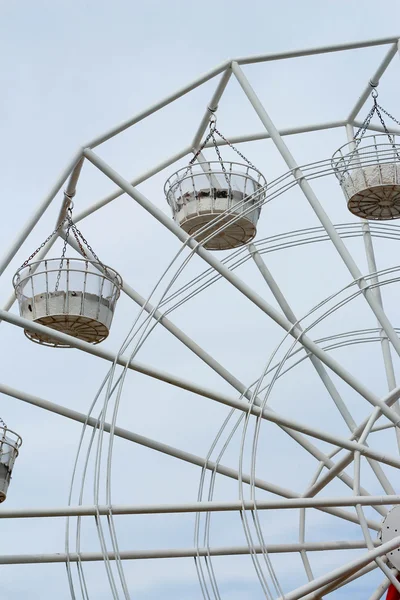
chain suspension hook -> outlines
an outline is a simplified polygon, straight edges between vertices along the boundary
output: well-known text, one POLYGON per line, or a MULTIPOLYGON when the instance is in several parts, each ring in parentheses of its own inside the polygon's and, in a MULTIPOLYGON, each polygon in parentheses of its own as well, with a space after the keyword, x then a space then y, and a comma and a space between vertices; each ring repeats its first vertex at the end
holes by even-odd
POLYGON ((217 117, 215 113, 215 109, 210 109, 212 108, 208 107, 208 110, 210 114, 209 121, 209 125, 210 131, 214 131, 216 129, 217 117))

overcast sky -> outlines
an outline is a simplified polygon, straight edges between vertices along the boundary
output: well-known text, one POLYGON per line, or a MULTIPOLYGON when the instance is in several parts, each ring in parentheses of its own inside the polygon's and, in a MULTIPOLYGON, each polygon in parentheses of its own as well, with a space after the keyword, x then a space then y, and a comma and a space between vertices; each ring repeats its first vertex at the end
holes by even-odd
MULTIPOLYGON (((63 0, 0 2, 0 132, 1 187, 0 250, 5 252, 26 220, 55 182, 77 148, 229 58, 397 35, 400 9, 397 0, 280 1, 204 0, 196 5, 182 0, 131 2, 127 0, 67 2, 63 0)), ((345 119, 388 48, 377 48, 250 66, 245 71, 279 128, 345 119)), ((169 315, 173 321, 248 386, 257 379, 285 333, 225 281, 219 281, 169 315)), ((4 395, 0 397, 0 415, 24 440, 4 508, 66 506, 72 470, 82 425, 4 395)), ((229 410, 223 405, 130 371, 126 379, 117 423, 124 428, 205 457, 229 410)), ((181 243, 125 194, 81 223, 82 231, 101 258, 120 272, 125 281, 145 298, 179 249, 181 243)), ((19 328, 2 323, 1 383, 86 413, 109 368, 109 363, 75 350, 55 350, 30 343, 19 328)), ((129 180, 189 145, 217 83, 215 79, 95 151, 129 180)), ((201 471, 197 467, 117 438, 113 466, 113 503, 125 504, 196 501, 201 471)), ((351 283, 351 277, 331 245, 326 243, 266 254, 265 259, 296 314, 302 316, 323 299, 351 283)), ((279 381, 270 397, 271 406, 283 413, 344 436, 349 432, 312 368, 304 361, 279 381)), ((140 600, 196 600, 202 597, 192 558, 125 562, 124 567, 131 597, 140 600)), ((261 431, 256 476, 303 494, 318 464, 281 431, 264 422, 261 431)), ((116 517, 119 545, 122 550, 193 547, 194 515, 116 517)), ((138 360, 237 398, 239 394, 159 325, 138 353, 138 360)), ((70 596, 64 564, 2 566, 0 581, 1 600, 67 600, 70 596)), ((0 521, 1 554, 30 554, 64 552, 64 519, 0 521)), ((320 225, 300 191, 292 190, 263 207, 256 241, 284 232, 320 225)), ((215 558, 214 565, 222 600, 256 600, 265 598, 249 556, 215 558)), ((334 357, 381 397, 388 391, 378 342, 333 351, 334 357)), ((233 77, 220 104, 218 126, 226 136, 262 132, 262 126, 233 77)), ((300 164, 326 159, 347 140, 342 129, 285 138, 300 164)), ((314 338, 376 326, 376 320, 359 297, 311 331, 314 338)), ((53 229, 61 201, 60 193, 0 280, 1 306, 9 299, 13 273, 53 229)), ((354 525, 317 511, 307 518, 308 541, 362 539, 361 531, 354 525)), ((298 511, 260 515, 266 543, 298 542, 298 511)), ((115 185, 85 163, 74 204, 76 213, 115 190, 115 185)), ((333 176, 312 183, 333 223, 356 223, 333 176)), ((269 140, 240 146, 270 182, 288 170, 269 140)), ((210 546, 247 545, 238 514, 217 514, 212 518, 210 546)), ((110 337, 101 346, 116 353, 137 316, 139 307, 122 294, 110 337)), ((307 582, 299 556, 285 554, 272 559, 285 591, 307 582)), ((399 118, 399 60, 396 55, 380 87, 380 102, 399 118)), ((187 157, 138 187, 154 204, 170 215, 162 187, 172 172, 186 164, 187 157)), ((90 599, 111 599, 102 563, 85 563, 90 599)), ((311 558, 314 573, 322 574, 363 551, 315 553, 311 558)), ((342 382, 334 378, 357 423, 370 413, 370 406, 342 382)), ((250 260, 236 272, 275 307, 275 300, 250 260)), ((398 265, 396 241, 376 241, 378 269, 398 265)), ((356 600, 367 599, 383 577, 375 571, 352 585, 351 596, 356 600)), ((239 499, 238 482, 219 477, 214 496, 222 501, 239 499)), ((101 547, 91 518, 83 526, 82 550, 99 552, 101 547)), ((398 288, 396 283, 385 288, 385 307, 395 327, 398 310, 398 288)), ((175 290, 208 267, 195 256, 175 286, 175 290)), ((360 237, 345 241, 363 272, 367 267, 360 237)), ((241 437, 237 433, 222 462, 237 469, 241 437)), ((374 447, 397 454, 394 435, 375 434, 374 447)), ((363 483, 372 494, 383 492, 367 465, 363 465, 363 483)), ((93 504, 93 456, 83 503, 93 504)), ((334 481, 321 494, 351 494, 351 489, 334 481)), ((245 470, 250 469, 251 430, 245 446, 245 470)), ((286 340, 276 359, 281 360, 291 344, 286 340)), ((394 483, 399 476, 389 467, 385 471, 394 483)), ((378 514, 367 510, 367 516, 379 520, 378 514)), ((346 599, 344 590, 331 597, 346 599)), ((78 491, 74 489, 73 504, 78 503, 78 491)), ((328 453, 329 445, 315 443, 328 453)))

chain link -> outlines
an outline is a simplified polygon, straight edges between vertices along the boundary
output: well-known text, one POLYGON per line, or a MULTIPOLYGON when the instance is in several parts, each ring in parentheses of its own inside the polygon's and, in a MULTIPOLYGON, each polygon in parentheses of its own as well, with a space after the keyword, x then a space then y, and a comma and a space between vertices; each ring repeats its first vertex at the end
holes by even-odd
POLYGON ((249 166, 257 171, 259 171, 258 170, 251 161, 248 160, 233 144, 226 139, 220 131, 215 128, 215 133, 217 133, 222 140, 226 142, 226 144, 240 156, 249 166))
POLYGON ((72 208, 69 207, 66 215, 57 227, 35 251, 30 256, 23 264, 21 268, 26 267, 30 262, 39 252, 52 238, 55 235, 60 231, 63 226, 67 223, 60 263, 56 282, 55 291, 57 291, 59 287, 61 276, 61 272, 65 259, 69 236, 70 235, 71 230, 79 247, 79 249, 82 255, 86 260, 90 260, 84 247, 90 252, 95 261, 97 261, 104 271, 108 274, 110 274, 106 266, 99 258, 91 246, 72 220, 72 208))
POLYGON ((186 177, 190 171, 192 166, 195 162, 209 141, 212 140, 216 154, 229 189, 229 193, 231 193, 231 185, 230 180, 215 137, 215 133, 233 150, 252 168, 258 171, 254 164, 250 161, 230 142, 223 135, 216 127, 216 117, 213 111, 209 109, 213 117, 210 121, 210 131, 203 142, 190 161, 186 170, 175 183, 171 185, 171 192, 174 192, 179 185, 186 177))
POLYGON ((382 112, 392 119, 396 124, 400 125, 400 122, 381 106, 377 103, 378 91, 374 88, 371 93, 373 100, 373 105, 360 128, 357 131, 354 136, 355 147, 349 156, 349 160, 345 161, 344 169, 342 177, 344 177, 344 173, 348 167, 357 151, 358 148, 362 140, 375 113, 378 117, 380 121, 384 131, 387 136, 397 158, 400 161, 399 151, 395 143, 395 139, 389 131, 382 115, 382 112))
POLYGON ((4 427, 4 429, 7 429, 7 426, 3 419, 0 416, 0 426, 4 427))
POLYGON ((21 266, 20 268, 22 268, 28 265, 29 263, 51 239, 53 236, 57 234, 67 220, 66 216, 60 223, 58 226, 48 237, 29 257, 21 266))
POLYGON ((231 184, 223 161, 220 152, 217 142, 213 133, 217 131, 215 127, 213 131, 212 129, 212 138, 215 150, 225 178, 228 188, 229 194, 230 196, 232 191, 231 188, 231 184))
MULTIPOLYGON (((61 274, 66 252, 68 239, 70 231, 71 225, 71 219, 70 214, 65 218, 67 219, 69 224, 67 228, 65 237, 63 247, 60 263, 56 281, 55 290, 55 292, 57 292, 59 287, 61 276, 61 274)), ((69 209, 68 210, 69 212, 73 212, 69 209)))
POLYGON ((400 125, 400 121, 398 120, 381 106, 382 105, 377 104, 378 108, 384 113, 397 124, 400 125))

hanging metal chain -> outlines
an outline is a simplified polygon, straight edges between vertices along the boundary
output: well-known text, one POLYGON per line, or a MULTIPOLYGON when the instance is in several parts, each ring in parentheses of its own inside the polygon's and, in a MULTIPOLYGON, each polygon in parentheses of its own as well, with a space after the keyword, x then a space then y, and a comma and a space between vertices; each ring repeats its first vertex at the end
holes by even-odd
POLYGON ((216 116, 213 110, 209 109, 212 116, 209 124, 210 130, 204 141, 191 159, 186 170, 175 183, 171 185, 171 191, 173 192, 187 176, 198 157, 211 139, 219 162, 230 192, 231 194, 231 183, 223 160, 219 148, 219 146, 215 137, 215 133, 233 150, 252 168, 256 171, 258 170, 253 163, 249 160, 228 140, 224 136, 216 127, 216 116))
POLYGON ((83 255, 87 258, 87 256, 82 244, 83 243, 97 262, 98 262, 105 271, 108 272, 106 265, 102 262, 91 246, 87 241, 81 232, 73 222, 72 227, 73 233, 76 238, 80 248, 83 255), (78 238, 80 238, 81 244, 78 238))
POLYGON ((7 426, 3 419, 0 416, 0 426, 1 426, 5 429, 7 429, 7 426))
POLYGON ((400 125, 400 121, 398 120, 381 106, 382 105, 377 104, 378 108, 391 119, 397 124, 400 125))
POLYGON ((215 127, 213 128, 215 129, 211 130, 211 134, 214 146, 220 165, 226 181, 230 196, 232 193, 230 180, 229 178, 223 161, 220 152, 217 142, 214 135, 214 130, 215 132, 217 131, 215 127))
POLYGON ((381 113, 384 113, 396 123, 400 125, 400 121, 396 119, 377 102, 378 92, 374 87, 371 93, 373 100, 373 105, 363 123, 354 136, 355 147, 344 162, 342 178, 357 151, 360 144, 366 132, 375 113, 378 117, 385 133, 388 138, 390 143, 397 158, 400 162, 399 150, 395 143, 395 139, 388 129, 381 113))
MULTIPOLYGON (((182 180, 184 180, 190 171, 192 166, 195 162, 205 147, 208 142, 212 137, 213 131, 211 128, 209 133, 206 137, 204 141, 189 162, 186 171, 180 176, 176 182, 171 185, 171 192, 173 192, 177 189, 180 184, 182 180)), ((210 121, 210 129, 212 125, 216 121, 210 121)))
POLYGON ((56 235, 65 223, 67 221, 67 217, 65 217, 60 223, 58 226, 48 237, 29 257, 21 266, 21 268, 22 268, 28 265, 28 264, 52 238, 55 234, 56 235))
POLYGON ((373 116, 375 112, 375 102, 373 106, 370 110, 368 114, 360 128, 358 129, 354 136, 354 140, 356 141, 357 145, 358 146, 364 136, 373 116))
POLYGON ((244 156, 232 143, 227 140, 219 130, 215 128, 215 133, 233 150, 251 167, 257 171, 259 171, 258 170, 253 163, 244 156))
POLYGON ((68 226, 66 230, 66 234, 64 240, 63 248, 57 276, 55 288, 55 292, 57 292, 59 287, 61 277, 62 269, 65 258, 67 246, 68 239, 72 221, 71 220, 70 214, 72 213, 72 209, 69 208, 68 211, 66 219, 68 222, 68 226))
POLYGON ((107 275, 110 276, 109 271, 104 263, 103 263, 72 220, 72 205, 67 210, 66 216, 64 218, 57 227, 23 264, 21 268, 26 267, 29 263, 38 253, 61 229, 67 223, 64 239, 64 241, 58 273, 55 287, 55 291, 58 291, 61 277, 62 268, 65 260, 66 252, 71 230, 79 247, 80 252, 86 260, 91 260, 85 250, 85 246, 90 253, 95 261, 97 261, 107 275))

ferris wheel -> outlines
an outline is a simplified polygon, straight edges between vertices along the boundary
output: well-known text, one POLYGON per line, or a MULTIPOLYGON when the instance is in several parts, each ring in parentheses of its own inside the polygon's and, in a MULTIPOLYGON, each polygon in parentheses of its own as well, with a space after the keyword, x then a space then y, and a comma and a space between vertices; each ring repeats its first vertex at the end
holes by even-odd
MULTIPOLYGON (((400 387, 397 382, 400 352, 398 309, 400 217, 400 123, 387 107, 377 85, 398 52, 398 39, 392 38, 230 60, 86 145, 75 156, 7 252, 0 267, 5 274, 20 260, 12 278, 14 292, 0 313, 2 322, 13 325, 23 354, 66 365, 71 347, 75 357, 89 355, 92 361, 78 382, 69 369, 62 385, 68 390, 86 389, 81 410, 10 386, 5 375, 0 387, 5 407, 31 405, 81 425, 76 449, 68 448, 67 494, 61 506, 46 508, 44 482, 33 480, 30 490, 40 503, 17 502, 19 467, 26 452, 35 462, 35 445, 5 413, 0 424, 0 518, 12 534, 12 524, 34 518, 43 523, 63 522, 63 547, 54 553, 7 554, 5 543, 0 561, 3 568, 23 570, 29 564, 64 565, 57 581, 58 597, 88 600, 150 598, 139 569, 132 573, 130 565, 154 562, 144 579, 168 578, 166 564, 176 564, 177 586, 170 598, 311 600, 323 598, 400 598, 400 387), (347 118, 338 121, 278 130, 248 79, 246 65, 333 54, 387 46, 386 53, 347 118), (220 77, 190 145, 129 182, 94 150, 187 94, 220 77), (79 223, 124 194, 145 214, 162 268, 153 273, 146 297, 127 282, 130 261, 120 256, 118 235, 107 234, 100 252, 79 223), (232 79, 265 128, 261 133, 231 137, 222 132, 220 103, 232 79), (319 159, 299 165, 285 140, 289 136, 332 130, 343 141, 330 149, 318 145, 319 159), (118 187, 116 191, 78 213, 80 178, 89 165, 118 187), (137 187, 167 170, 163 206, 151 202, 137 187), (30 248, 30 236, 51 205, 58 205, 58 219, 40 244, 30 248), (286 167, 275 173, 250 143, 266 139, 286 167), (153 437, 126 425, 130 417, 139 424, 142 412, 130 413, 133 403, 145 413, 153 437), (190 532, 192 546, 177 547, 177 539, 186 539, 180 524, 190 532), (152 524, 162 547, 148 548, 152 524), (182 447, 166 442, 169 427, 174 429, 182 447), (118 339, 107 346, 120 311, 118 339), (172 519, 167 543, 163 536, 164 519, 172 519), (87 378, 97 390, 87 399, 87 378), (175 342, 169 351, 159 333, 175 342), (164 247, 158 236, 174 241, 164 247), (230 369, 217 356, 226 356, 230 369)), ((61 436, 54 436, 50 451, 65 453, 61 436)), ((140 257, 143 250, 134 246, 133 254, 140 257)), ((135 227, 128 242, 135 246, 135 227)))

